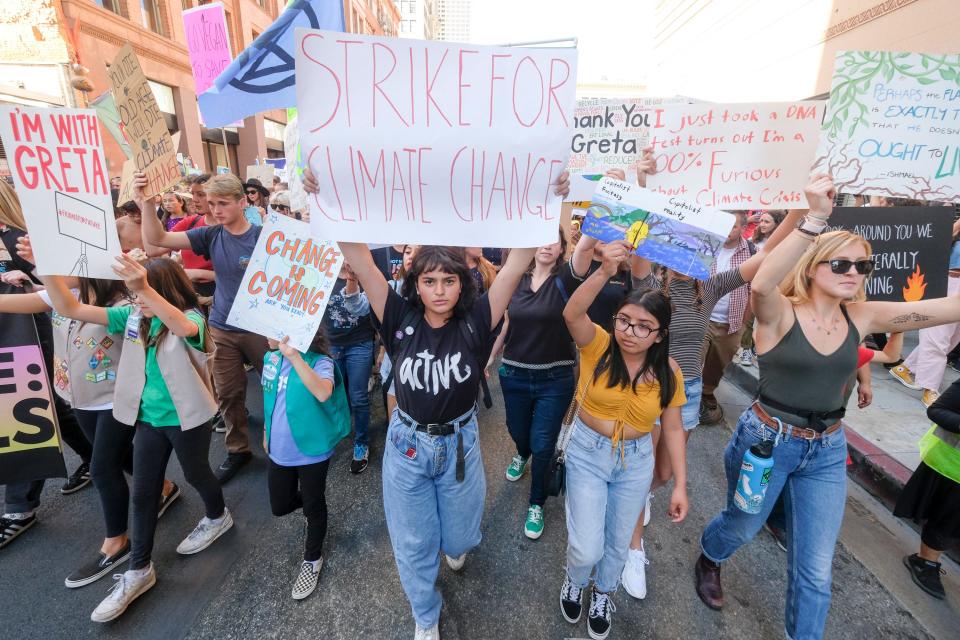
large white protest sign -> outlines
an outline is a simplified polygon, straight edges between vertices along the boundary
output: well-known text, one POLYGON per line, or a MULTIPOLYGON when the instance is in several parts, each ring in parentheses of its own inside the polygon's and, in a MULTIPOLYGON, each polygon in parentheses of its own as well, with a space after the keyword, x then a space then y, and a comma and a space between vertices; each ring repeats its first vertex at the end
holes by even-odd
POLYGON ((565 168, 573 126, 577 55, 575 50, 493 47, 366 36, 300 29, 296 33, 297 100, 302 153, 319 183, 320 192, 311 199, 311 222, 316 235, 337 240, 394 244, 398 242, 511 247, 535 246, 555 241, 561 202, 552 185, 565 168))
POLYGON ((960 55, 859 51, 842 51, 837 54, 827 116, 824 121, 817 152, 816 169, 830 173, 840 190, 849 193, 937 201, 960 202, 960 55))
POLYGON ((647 177, 647 187, 666 195, 674 195, 706 206, 730 209, 777 209, 804 208, 806 204, 803 188, 808 181, 815 152, 824 105, 824 101, 803 101, 786 103, 671 105, 656 109, 651 128, 650 144, 653 148, 656 161, 656 174, 647 177))
POLYGON ((632 244, 637 254, 663 266, 699 279, 708 279, 713 264, 735 221, 734 216, 727 212, 686 201, 676 196, 667 196, 642 188, 637 185, 605 177, 600 180, 581 227, 584 234, 606 242, 626 240, 632 244))
POLYGON ((117 279, 111 268, 114 259, 121 251, 114 219, 106 162, 102 147, 100 124, 94 109, 40 109, 24 107, 0 107, 0 133, 31 238, 39 273, 45 275, 73 275, 107 279, 117 279))
POLYGON ((267 217, 262 231, 228 316, 228 324, 279 340, 289 334, 291 345, 301 351, 307 350, 320 324, 343 260, 336 244, 311 237, 310 225, 272 212, 267 217))
POLYGON ((619 99, 597 98, 583 98, 578 100, 575 113, 575 128, 570 147, 571 156, 567 167, 571 175, 571 189, 566 201, 575 203, 589 201, 600 179, 609 169, 621 169, 628 173, 634 170, 637 159, 648 141, 652 118, 655 114, 652 108, 667 104, 690 102, 684 98, 631 98, 619 99))

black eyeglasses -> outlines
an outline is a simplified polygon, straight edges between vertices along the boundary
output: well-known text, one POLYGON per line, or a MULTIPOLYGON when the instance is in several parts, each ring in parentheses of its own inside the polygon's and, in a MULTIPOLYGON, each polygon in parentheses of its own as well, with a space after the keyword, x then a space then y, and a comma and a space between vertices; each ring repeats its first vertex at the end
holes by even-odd
POLYGON ((851 266, 855 267, 856 273, 863 275, 869 275, 875 269, 875 261, 871 259, 864 259, 855 261, 847 259, 833 259, 831 260, 821 261, 817 264, 829 264, 832 272, 839 275, 845 274, 849 272, 851 266))
POLYGON ((613 317, 614 325, 616 330, 624 333, 628 333, 638 338, 647 338, 653 333, 659 330, 659 328, 652 328, 642 324, 632 324, 626 316, 616 315, 613 317))

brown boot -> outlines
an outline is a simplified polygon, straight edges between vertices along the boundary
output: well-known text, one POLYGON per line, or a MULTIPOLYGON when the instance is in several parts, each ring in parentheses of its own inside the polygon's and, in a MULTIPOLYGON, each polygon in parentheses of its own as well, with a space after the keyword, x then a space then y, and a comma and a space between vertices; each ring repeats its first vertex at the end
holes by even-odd
POLYGON ((711 395, 702 395, 699 414, 699 422, 704 425, 713 425, 717 424, 723 420, 723 412, 715 397, 711 395))
POLYGON ((723 607, 724 601, 720 577, 720 565, 714 563, 701 554, 695 565, 696 592, 702 601, 710 608, 714 610, 719 610, 723 607))

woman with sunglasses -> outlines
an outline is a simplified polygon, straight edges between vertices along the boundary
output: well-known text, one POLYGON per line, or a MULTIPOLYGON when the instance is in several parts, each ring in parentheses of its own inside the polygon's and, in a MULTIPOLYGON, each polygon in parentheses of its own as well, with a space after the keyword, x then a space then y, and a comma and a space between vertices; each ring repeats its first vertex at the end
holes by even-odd
POLYGON ((783 492, 788 545, 788 580, 785 608, 785 632, 793 640, 821 639, 831 599, 831 564, 845 506, 847 446, 842 422, 848 390, 854 381, 860 337, 872 333, 901 332, 960 320, 960 296, 913 302, 865 302, 864 283, 873 268, 870 244, 860 236, 844 231, 825 232, 836 192, 829 175, 815 175, 805 190, 810 209, 803 222, 766 257, 752 283, 752 305, 757 321, 755 334, 760 372, 758 400, 743 413, 724 454, 727 483, 727 507, 708 524, 701 538, 702 553, 695 565, 696 592, 709 608, 720 609, 724 603, 719 566, 757 534, 783 492), (764 441, 773 441, 773 467, 759 514, 749 514, 735 506, 734 495, 744 454, 752 446, 764 441))
POLYGON ((588 310, 608 282, 632 256, 633 246, 623 240, 604 245, 602 265, 579 286, 562 313, 580 355, 580 370, 576 394, 580 404, 565 451, 565 479, 568 540, 565 577, 560 592, 561 613, 570 624, 578 622, 582 612, 582 594, 593 577, 587 624, 590 638, 604 638, 609 634, 614 605, 610 597, 619 584, 632 531, 644 507, 654 471, 654 449, 650 433, 659 418, 676 480, 668 513, 674 523, 684 520, 687 511, 685 442, 680 409, 685 400, 682 371, 669 354, 668 328, 672 316, 670 299, 656 289, 633 289, 612 313, 612 332, 591 321, 588 310))

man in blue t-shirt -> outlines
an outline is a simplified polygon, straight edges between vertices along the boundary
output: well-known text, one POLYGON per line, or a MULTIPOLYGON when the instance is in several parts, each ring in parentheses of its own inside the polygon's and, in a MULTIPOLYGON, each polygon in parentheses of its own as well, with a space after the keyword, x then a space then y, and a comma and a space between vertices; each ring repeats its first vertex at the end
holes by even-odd
POLYGON ((209 318, 210 334, 216 345, 216 356, 213 360, 213 375, 219 399, 221 413, 227 428, 226 439, 227 457, 215 472, 221 483, 226 483, 252 458, 245 401, 247 381, 244 362, 252 364, 260 374, 267 343, 265 337, 228 325, 227 318, 263 227, 251 225, 244 215, 245 197, 242 184, 236 176, 225 174, 212 177, 204 186, 210 211, 218 224, 194 228, 184 232, 166 232, 155 216, 145 216, 142 227, 145 243, 170 249, 188 249, 212 261, 216 278, 216 288, 209 318))

